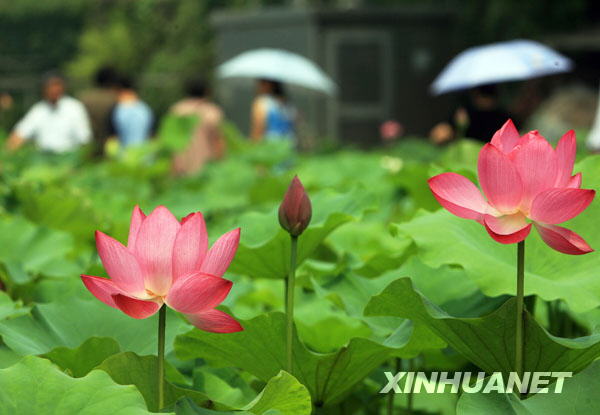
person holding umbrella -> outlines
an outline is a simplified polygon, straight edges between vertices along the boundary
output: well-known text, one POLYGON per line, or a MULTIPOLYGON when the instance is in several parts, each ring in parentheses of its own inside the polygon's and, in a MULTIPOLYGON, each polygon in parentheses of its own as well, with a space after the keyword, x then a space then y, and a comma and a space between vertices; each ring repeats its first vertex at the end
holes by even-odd
POLYGON ((485 142, 489 141, 493 134, 512 116, 500 106, 498 96, 497 87, 494 83, 477 87, 469 90, 467 103, 463 106, 459 107, 448 121, 438 124, 431 130, 430 135, 433 142, 437 144, 441 144, 450 140, 456 137, 459 130, 463 136, 485 142))
POLYGON ((462 129, 467 137, 488 141, 493 133, 510 116, 499 108, 495 84, 503 82, 525 80, 571 71, 573 64, 571 60, 539 42, 528 40, 514 40, 469 48, 452 59, 431 85, 431 92, 435 95, 461 90, 470 89, 470 102, 466 107, 458 110, 450 122, 437 124, 430 133, 433 141, 439 143, 447 141, 455 136, 456 132, 462 129))
POLYGON ((257 94, 252 105, 251 114, 251 139, 255 141, 268 140, 296 140, 296 134, 295 130, 297 118, 297 110, 288 100, 282 83, 277 81, 265 79, 260 79, 257 84, 257 94))
POLYGON ((222 79, 239 78, 258 80, 256 96, 252 105, 251 114, 251 127, 250 136, 254 141, 284 139, 297 141, 296 130, 298 122, 297 110, 290 103, 284 91, 283 84, 304 88, 331 96, 335 95, 337 91, 337 86, 329 76, 313 62, 302 56, 282 49, 260 48, 244 52, 219 65, 217 69, 217 76, 222 79))

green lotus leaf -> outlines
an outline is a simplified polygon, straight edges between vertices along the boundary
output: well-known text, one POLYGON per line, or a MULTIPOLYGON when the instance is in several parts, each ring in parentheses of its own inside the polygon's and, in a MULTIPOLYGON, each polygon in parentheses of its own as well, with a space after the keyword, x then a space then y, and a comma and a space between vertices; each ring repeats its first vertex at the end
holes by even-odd
POLYGON ((37 226, 20 217, 0 216, 0 245, 2 249, 0 253, 0 263, 4 264, 11 281, 17 284, 24 284, 29 282, 37 275, 43 275, 51 277, 63 277, 77 275, 80 269, 69 257, 74 248, 73 237, 69 234, 37 226))
MULTIPOLYGON (((163 408, 158 408, 158 384, 156 379, 158 359, 156 356, 139 356, 131 352, 124 352, 112 356, 103 361, 97 368, 108 373, 115 382, 122 385, 135 385, 145 399, 149 409, 156 411, 163 408)), ((179 398, 188 397, 201 407, 212 408, 229 409, 226 407, 216 405, 204 394, 195 390, 183 387, 177 386, 166 380, 164 381, 165 406, 173 405, 179 398)))
MULTIPOLYGON (((157 340, 157 316, 141 320, 134 319, 117 310, 107 306, 99 301, 91 298, 87 300, 76 298, 68 300, 34 306, 29 314, 0 321, 0 335, 8 347, 17 353, 23 355, 33 354, 38 355, 50 352, 54 348, 62 346, 72 348, 78 347, 90 337, 110 337, 116 340, 123 351, 132 351, 142 354, 155 353, 157 340)), ((171 351, 173 338, 188 326, 175 312, 168 312, 168 318, 166 344, 167 351, 171 351)))
POLYGON ((113 338, 99 337, 92 337, 84 342, 78 347, 73 349, 65 347, 59 347, 54 349, 42 356, 50 360, 71 376, 76 377, 83 377, 109 357, 120 352, 119 344, 113 338))
MULTIPOLYGON (((193 330, 176 338, 175 347, 177 356, 182 359, 204 358, 216 365, 224 367, 238 367, 252 374, 262 380, 267 381, 285 369, 285 316, 278 312, 271 312, 240 323, 245 327, 243 332, 222 335, 193 330)), ((392 349, 363 338, 354 338, 344 347, 333 353, 321 354, 310 351, 301 343, 296 335, 294 339, 294 376, 310 391, 314 404, 318 406, 329 405, 342 399, 357 383, 361 381, 391 355, 392 349)))
POLYGON ((491 393, 463 393, 457 404, 457 415, 552 415, 575 414, 595 414, 600 413, 600 402, 597 398, 597 394, 600 387, 600 362, 596 361, 582 371, 571 378, 565 379, 561 393, 554 393, 555 385, 551 384, 549 388, 549 393, 539 393, 525 400, 521 400, 513 394, 491 393))
MULTIPOLYGON (((488 373, 497 372, 507 373, 514 370, 515 340, 516 302, 513 297, 491 314, 477 318, 454 318, 432 303, 414 289, 410 279, 404 278, 393 282, 380 294, 372 299, 366 309, 365 314, 373 316, 389 316, 402 317, 425 325, 434 333, 467 359, 488 373)), ((600 355, 600 334, 578 339, 559 338, 551 335, 526 313, 524 347, 524 371, 570 371, 575 372, 580 371, 600 355)))
POLYGON ((57 414, 66 415, 139 415, 150 414, 146 408, 143 397, 135 387, 116 385, 106 373, 96 370, 81 378, 72 378, 62 372, 48 360, 32 356, 27 356, 11 367, 4 369, 0 369, 0 414, 7 415, 57 414))
POLYGON ((284 371, 280 371, 277 375, 268 381, 265 387, 256 399, 243 409, 257 415, 266 415, 277 411, 287 415, 310 415, 312 412, 311 398, 309 393, 305 386, 300 383, 295 377, 284 371))
POLYGON ((15 317, 20 315, 27 314, 29 310, 27 307, 23 307, 19 302, 14 302, 6 292, 0 291, 0 320, 11 317, 15 317))

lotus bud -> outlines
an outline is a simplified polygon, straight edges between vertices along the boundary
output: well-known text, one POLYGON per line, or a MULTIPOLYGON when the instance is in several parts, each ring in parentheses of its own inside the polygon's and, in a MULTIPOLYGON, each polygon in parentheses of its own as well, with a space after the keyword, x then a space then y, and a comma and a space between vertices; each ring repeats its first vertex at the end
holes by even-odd
POLYGON ((310 200, 300 180, 295 176, 290 185, 279 208, 279 222, 282 228, 289 232, 291 236, 296 237, 300 235, 306 229, 310 222, 312 214, 312 209, 310 200))

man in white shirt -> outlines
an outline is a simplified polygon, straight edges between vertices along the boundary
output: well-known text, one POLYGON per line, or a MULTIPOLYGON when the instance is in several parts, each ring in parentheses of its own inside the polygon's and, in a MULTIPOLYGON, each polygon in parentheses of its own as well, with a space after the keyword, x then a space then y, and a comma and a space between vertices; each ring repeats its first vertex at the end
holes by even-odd
POLYGON ((65 95, 65 81, 59 75, 48 76, 43 84, 43 99, 34 105, 22 119, 16 125, 7 143, 8 149, 14 150, 20 147, 28 140, 34 140, 35 144, 42 150, 57 153, 61 153, 73 150, 84 144, 88 143, 91 139, 91 129, 87 113, 82 103, 74 98, 65 95))

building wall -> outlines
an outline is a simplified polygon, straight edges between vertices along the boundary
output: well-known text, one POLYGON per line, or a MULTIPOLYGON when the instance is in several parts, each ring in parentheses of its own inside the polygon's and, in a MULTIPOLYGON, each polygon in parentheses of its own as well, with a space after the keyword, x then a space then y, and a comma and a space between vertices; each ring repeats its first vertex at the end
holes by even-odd
MULTIPOLYGON (((324 11, 274 10, 241 14, 221 14, 214 16, 217 62, 220 63, 246 50, 261 47, 276 47, 298 53, 311 59, 324 69, 340 86, 339 94, 333 98, 300 89, 291 89, 291 95, 312 130, 311 135, 318 138, 329 138, 364 146, 370 145, 378 140, 378 124, 389 119, 396 119, 404 125, 407 133, 424 135, 435 122, 447 118, 452 99, 431 97, 428 90, 429 85, 447 62, 451 50, 452 36, 448 35, 452 28, 452 17, 447 13, 429 10, 399 9, 353 10, 324 11)), ((247 132, 249 121, 249 110, 253 89, 251 81, 222 80, 218 86, 219 97, 229 117, 247 132)))

